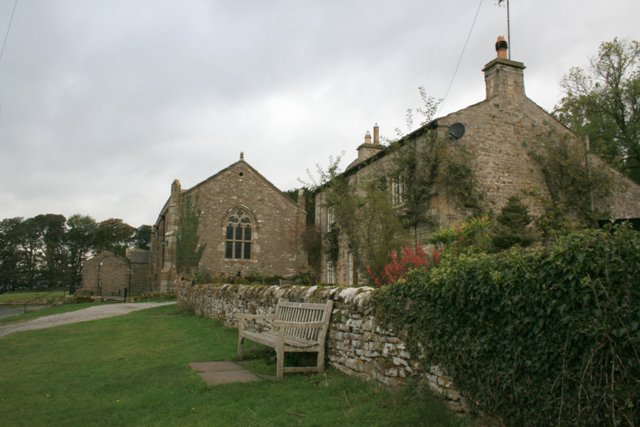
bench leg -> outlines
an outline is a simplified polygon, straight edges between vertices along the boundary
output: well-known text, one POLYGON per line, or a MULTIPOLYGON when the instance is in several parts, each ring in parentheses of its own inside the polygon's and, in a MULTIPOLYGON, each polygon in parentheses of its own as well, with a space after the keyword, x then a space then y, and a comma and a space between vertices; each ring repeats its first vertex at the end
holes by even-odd
POLYGON ((279 346, 276 348, 277 362, 277 378, 283 378, 284 376, 284 348, 279 346))
POLYGON ((239 336, 238 340, 237 351, 237 356, 238 360, 242 360, 243 358, 243 346, 244 338, 239 336))
POLYGON ((319 373, 320 373, 324 372, 325 368, 325 361, 324 352, 318 352, 317 357, 317 368, 319 373))

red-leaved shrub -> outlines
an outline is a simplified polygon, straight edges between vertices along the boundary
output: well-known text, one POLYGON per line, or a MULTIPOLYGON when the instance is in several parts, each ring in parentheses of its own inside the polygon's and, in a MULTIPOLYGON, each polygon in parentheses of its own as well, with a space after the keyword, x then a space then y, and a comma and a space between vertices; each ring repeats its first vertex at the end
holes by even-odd
POLYGON ((390 252, 390 262, 386 264, 380 276, 376 275, 373 271, 371 267, 367 267, 367 273, 376 286, 380 286, 393 284, 403 277, 410 270, 421 268, 429 268, 438 264, 440 260, 440 252, 435 248, 429 257, 422 246, 418 245, 414 249, 408 246, 401 248, 400 251, 394 250, 390 252))

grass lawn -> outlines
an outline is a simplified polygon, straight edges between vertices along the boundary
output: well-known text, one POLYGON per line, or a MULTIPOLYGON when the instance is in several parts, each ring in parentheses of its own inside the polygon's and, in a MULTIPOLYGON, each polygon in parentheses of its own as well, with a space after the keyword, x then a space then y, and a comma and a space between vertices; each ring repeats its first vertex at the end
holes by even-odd
POLYGON ((58 291, 41 291, 19 292, 8 292, 0 295, 0 304, 14 305, 27 304, 41 305, 42 304, 50 304, 63 299, 66 293, 63 289, 58 291))
POLYGON ((434 426, 469 425, 468 421, 457 418, 438 402, 418 398, 407 392, 392 392, 330 370, 324 374, 311 376, 291 375, 282 380, 275 379, 275 367, 265 351, 254 346, 254 353, 264 357, 247 363, 249 369, 266 378, 260 382, 207 386, 188 366, 188 362, 222 360, 234 358, 237 332, 213 320, 177 313, 175 305, 131 313, 124 316, 40 330, 16 333, 0 339, 0 424, 10 426, 101 426, 105 425, 138 426, 401 426, 434 426))
POLYGON ((72 304, 55 305, 57 306, 46 307, 36 311, 28 311, 25 313, 21 313, 17 315, 3 318, 0 318, 0 327, 7 324, 23 322, 48 315, 57 314, 74 311, 92 306, 98 305, 101 303, 70 303, 72 304))

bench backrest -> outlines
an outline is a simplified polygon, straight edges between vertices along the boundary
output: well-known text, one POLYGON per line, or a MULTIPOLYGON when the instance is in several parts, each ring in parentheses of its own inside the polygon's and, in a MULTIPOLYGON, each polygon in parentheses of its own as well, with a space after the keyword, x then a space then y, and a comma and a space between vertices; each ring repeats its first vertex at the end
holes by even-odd
POLYGON ((315 328, 285 328, 285 334, 307 340, 317 342, 323 342, 325 338, 329 323, 330 316, 332 311, 333 301, 329 300, 325 303, 307 303, 291 302, 280 299, 276 309, 276 318, 281 321, 300 322, 324 322, 325 326, 321 329, 315 328))

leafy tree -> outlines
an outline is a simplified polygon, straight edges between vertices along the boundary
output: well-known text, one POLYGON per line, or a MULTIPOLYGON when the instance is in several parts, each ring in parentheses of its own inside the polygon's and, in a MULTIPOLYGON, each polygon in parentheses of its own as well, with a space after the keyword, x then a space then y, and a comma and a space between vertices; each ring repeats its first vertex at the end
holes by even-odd
POLYGON ((19 272, 21 257, 20 236, 20 227, 23 221, 20 217, 5 219, 0 222, 0 291, 4 291, 13 289, 19 285, 19 272))
POLYGON ((133 238, 133 243, 136 248, 141 249, 150 250, 150 244, 152 229, 151 225, 141 225, 135 230, 133 238))
POLYGON ((112 252, 116 255, 124 257, 126 253, 126 249, 132 244, 135 228, 125 223, 120 219, 108 219, 98 224, 95 236, 94 246, 97 253, 101 252, 105 250, 112 252))
POLYGON ((41 280, 48 287, 58 288, 64 284, 67 255, 67 249, 65 245, 65 230, 66 219, 63 215, 57 214, 47 214, 43 215, 39 215, 32 219, 40 240, 42 263, 39 267, 41 280))
POLYGON ((572 68, 562 81, 562 85, 565 95, 556 107, 555 114, 559 120, 579 135, 589 137, 592 151, 620 169, 635 180, 640 183, 640 42, 621 40, 615 37, 613 41, 604 42, 600 45, 597 55, 591 59, 588 69, 572 68))
POLYGON ((176 259, 176 268, 178 273, 188 275, 196 273, 200 260, 207 245, 200 245, 198 233, 200 214, 197 208, 197 203, 193 203, 189 194, 186 194, 182 200, 177 238, 176 259))
POLYGON ((77 214, 67 218, 67 230, 65 238, 68 254, 68 262, 67 279, 70 293, 74 293, 76 288, 80 286, 82 281, 82 264, 93 251, 96 233, 98 225, 92 217, 77 214))
POLYGON ((518 196, 511 196, 496 219, 496 223, 493 228, 492 237, 492 243, 497 250, 504 250, 516 245, 525 246, 532 244, 535 238, 532 231, 526 227, 533 221, 527 208, 518 196))

